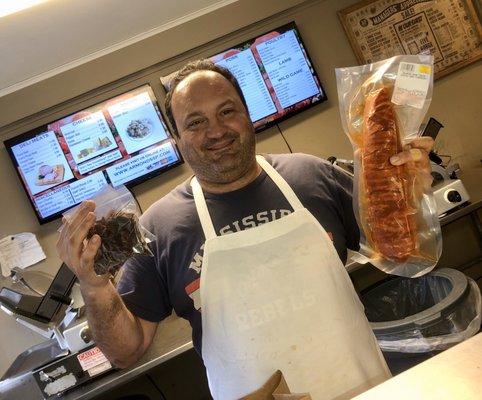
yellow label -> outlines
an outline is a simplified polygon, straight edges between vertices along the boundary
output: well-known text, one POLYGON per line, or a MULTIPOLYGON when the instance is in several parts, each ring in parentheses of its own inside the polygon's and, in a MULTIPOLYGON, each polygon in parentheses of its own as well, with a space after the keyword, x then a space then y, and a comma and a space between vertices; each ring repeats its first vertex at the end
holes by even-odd
POLYGON ((426 74, 430 74, 431 68, 429 65, 419 65, 419 73, 426 74))

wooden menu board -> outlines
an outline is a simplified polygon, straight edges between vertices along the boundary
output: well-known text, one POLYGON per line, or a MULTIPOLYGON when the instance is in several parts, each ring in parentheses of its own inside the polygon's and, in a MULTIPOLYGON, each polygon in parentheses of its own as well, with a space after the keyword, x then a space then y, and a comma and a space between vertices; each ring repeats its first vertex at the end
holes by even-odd
POLYGON ((359 62, 363 64, 371 63, 401 54, 430 54, 434 55, 435 71, 435 78, 441 77, 482 58, 482 26, 472 0, 366 0, 337 12, 359 62))

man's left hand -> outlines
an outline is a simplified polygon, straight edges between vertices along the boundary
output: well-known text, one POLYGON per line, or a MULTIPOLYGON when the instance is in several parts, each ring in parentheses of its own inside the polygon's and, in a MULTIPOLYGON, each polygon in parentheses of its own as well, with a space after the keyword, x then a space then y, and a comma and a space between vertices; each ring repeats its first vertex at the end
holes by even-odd
POLYGON ((417 174, 421 180, 422 185, 424 189, 430 188, 433 179, 431 173, 430 161, 428 156, 429 152, 433 150, 434 146, 434 140, 430 137, 418 137, 409 142, 403 147, 403 151, 391 157, 390 162, 396 166, 402 165, 407 163, 412 164, 417 171, 417 174))

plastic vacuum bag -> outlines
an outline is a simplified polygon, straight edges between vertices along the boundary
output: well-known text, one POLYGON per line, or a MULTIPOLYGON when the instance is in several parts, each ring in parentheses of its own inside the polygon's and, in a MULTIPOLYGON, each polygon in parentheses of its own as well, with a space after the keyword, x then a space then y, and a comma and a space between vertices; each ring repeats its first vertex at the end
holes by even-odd
POLYGON ((444 350, 471 337, 479 331, 481 324, 482 305, 480 289, 474 280, 467 277, 467 284, 466 291, 452 304, 448 304, 433 312, 429 309, 445 300, 452 289, 449 280, 435 275, 430 274, 425 276, 413 279, 398 277, 362 295, 362 299, 367 317, 371 324, 381 349, 386 352, 407 353, 425 353, 444 350), (391 322, 390 327, 376 328, 377 323, 391 322), (393 320, 401 324, 393 324, 393 320))
MULTIPOLYGON (((147 244, 156 239, 154 235, 141 226, 139 219, 141 212, 135 199, 131 193, 124 185, 115 189, 109 185, 90 200, 96 203, 95 211, 96 221, 89 231, 86 239, 90 239, 95 233, 101 237, 101 245, 95 257, 94 270, 98 275, 107 274, 115 275, 125 261, 136 254, 140 254, 154 256, 147 244)), ((64 213, 64 217, 68 220, 74 215, 80 206, 78 206, 64 213)))
POLYGON ((431 101, 433 84, 433 57, 423 55, 404 55, 367 65, 336 69, 340 113, 343 127, 353 146, 355 163, 353 204, 361 235, 360 250, 353 260, 362 263, 369 262, 386 273, 410 277, 422 276, 434 267, 440 256, 442 247, 440 226, 431 188, 427 181, 427 177, 413 161, 400 166, 390 164, 390 157, 402 151, 410 141, 418 136, 419 128, 431 101))

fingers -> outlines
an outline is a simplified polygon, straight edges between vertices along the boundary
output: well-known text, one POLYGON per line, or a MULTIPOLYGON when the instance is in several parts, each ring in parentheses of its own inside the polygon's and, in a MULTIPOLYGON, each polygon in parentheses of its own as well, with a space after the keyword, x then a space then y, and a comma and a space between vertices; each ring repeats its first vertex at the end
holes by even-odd
POLYGON ((69 243, 72 248, 76 251, 78 251, 79 257, 83 248, 83 244, 91 227, 92 227, 95 222, 95 215, 93 212, 89 212, 76 228, 74 225, 74 230, 71 235, 69 239, 69 243))
POLYGON ((73 226, 76 226, 80 224, 86 217, 89 212, 93 212, 95 209, 95 203, 92 201, 84 201, 68 222, 73 226))
POLYGON ((80 259, 83 248, 83 242, 89 230, 95 221, 95 215, 93 212, 95 208, 95 203, 91 201, 87 201, 82 203, 78 209, 70 219, 63 217, 62 221, 63 225, 56 245, 59 256, 65 263, 75 271, 80 265, 80 259))
POLYGON ((395 155, 389 158, 392 165, 398 166, 410 162, 420 162, 426 159, 428 160, 428 154, 424 151, 418 148, 411 148, 395 155))
POLYGON ((95 209, 95 203, 91 201, 85 201, 79 206, 77 210, 72 217, 68 218, 65 216, 63 216, 62 221, 63 225, 60 231, 60 239, 67 238, 71 236, 74 232, 77 227, 83 223, 87 216, 89 212, 93 212, 95 209))
POLYGON ((96 234, 91 237, 88 241, 81 255, 80 259, 82 268, 88 268, 88 269, 92 268, 94 264, 94 260, 98 250, 101 244, 101 238, 96 234))
POLYGON ((434 141, 431 137, 417 137, 408 142, 404 147, 404 150, 416 149, 417 148, 428 153, 433 150, 435 142, 434 141))

